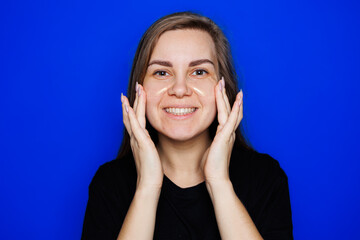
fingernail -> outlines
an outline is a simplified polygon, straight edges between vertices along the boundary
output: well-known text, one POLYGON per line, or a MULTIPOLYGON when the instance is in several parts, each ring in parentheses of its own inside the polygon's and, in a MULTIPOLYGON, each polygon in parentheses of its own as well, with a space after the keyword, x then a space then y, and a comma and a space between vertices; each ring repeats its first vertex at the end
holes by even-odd
POLYGON ((138 87, 138 96, 142 95, 141 94, 141 89, 142 88, 138 87))
POLYGON ((223 86, 221 81, 220 79, 219 86, 220 92, 222 92, 223 86))
POLYGON ((243 93, 241 88, 240 94, 239 107, 242 103, 243 99, 243 93))
POLYGON ((136 92, 138 92, 138 82, 136 82, 136 86, 135 89, 136 87, 136 92))
POLYGON ((121 93, 121 102, 123 102, 123 93, 121 93))
POLYGON ((127 105, 125 105, 125 109, 128 114, 128 109, 127 105))
POLYGON ((225 88, 225 81, 223 76, 222 79, 223 88, 225 88))

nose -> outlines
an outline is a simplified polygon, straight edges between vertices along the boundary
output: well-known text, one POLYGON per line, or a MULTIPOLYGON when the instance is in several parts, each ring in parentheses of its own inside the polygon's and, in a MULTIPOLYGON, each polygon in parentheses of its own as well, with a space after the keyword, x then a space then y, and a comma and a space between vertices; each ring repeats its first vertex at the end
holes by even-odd
POLYGON ((185 77, 175 77, 174 80, 173 84, 169 89, 168 91, 169 95, 174 96, 178 97, 176 98, 181 98, 185 96, 189 96, 192 94, 192 90, 188 85, 187 78, 185 77))

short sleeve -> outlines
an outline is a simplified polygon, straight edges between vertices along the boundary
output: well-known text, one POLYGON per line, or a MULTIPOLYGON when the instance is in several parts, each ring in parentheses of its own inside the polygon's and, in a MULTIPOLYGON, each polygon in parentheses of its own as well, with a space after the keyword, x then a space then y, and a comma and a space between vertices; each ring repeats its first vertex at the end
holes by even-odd
POLYGON ((293 232, 292 217, 288 181, 287 176, 277 161, 267 154, 261 154, 264 161, 264 167, 261 172, 260 180, 257 188, 258 194, 257 209, 258 207, 258 229, 262 236, 266 240, 286 240, 293 239, 293 232))
POLYGON ((86 208, 81 239, 84 240, 112 240, 116 239, 121 228, 122 223, 125 217, 128 206, 128 196, 121 195, 121 191, 119 191, 119 186, 117 183, 117 179, 113 177, 113 169, 106 164, 99 167, 89 186, 89 196, 86 208))

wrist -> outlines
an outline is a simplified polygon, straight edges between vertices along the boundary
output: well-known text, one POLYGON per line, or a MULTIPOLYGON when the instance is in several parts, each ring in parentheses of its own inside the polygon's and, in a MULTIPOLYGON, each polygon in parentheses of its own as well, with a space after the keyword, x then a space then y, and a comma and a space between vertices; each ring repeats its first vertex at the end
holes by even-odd
POLYGON ((140 191, 145 193, 150 192, 148 193, 152 192, 154 193, 162 191, 161 190, 163 181, 157 182, 156 183, 152 182, 151 183, 142 179, 138 178, 137 181, 136 187, 136 191, 140 191))
POLYGON ((205 177, 206 186, 207 185, 208 185, 212 187, 216 187, 218 186, 220 187, 225 185, 232 184, 230 179, 229 176, 225 176, 225 175, 221 177, 214 177, 208 178, 210 177, 205 177))
POLYGON ((231 179, 219 179, 215 180, 211 180, 213 181, 206 180, 206 186, 211 198, 213 199, 215 196, 216 195, 220 195, 225 192, 231 190, 229 191, 233 190, 233 186, 231 181, 229 180, 231 179))
POLYGON ((137 198, 146 199, 157 199, 160 197, 161 189, 161 188, 145 186, 144 185, 140 185, 136 187, 135 195, 137 198))
POLYGON ((161 191, 163 180, 163 174, 161 177, 155 178, 153 177, 149 179, 141 177, 142 176, 138 175, 136 185, 136 189, 142 189, 151 191, 161 191))
POLYGON ((226 187, 231 186, 232 188, 232 183, 230 179, 229 178, 225 178, 223 179, 219 179, 205 180, 207 186, 215 189, 221 189, 222 187, 226 187))

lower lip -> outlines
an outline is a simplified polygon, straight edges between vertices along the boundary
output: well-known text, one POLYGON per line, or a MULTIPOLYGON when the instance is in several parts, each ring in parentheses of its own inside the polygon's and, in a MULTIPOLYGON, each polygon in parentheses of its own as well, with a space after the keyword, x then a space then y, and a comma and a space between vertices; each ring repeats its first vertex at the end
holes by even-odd
POLYGON ((195 111, 187 114, 181 115, 176 115, 166 112, 164 108, 163 110, 167 116, 173 119, 180 120, 182 120, 190 118, 195 114, 198 109, 196 107, 195 111))

